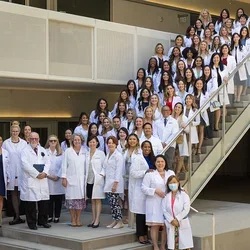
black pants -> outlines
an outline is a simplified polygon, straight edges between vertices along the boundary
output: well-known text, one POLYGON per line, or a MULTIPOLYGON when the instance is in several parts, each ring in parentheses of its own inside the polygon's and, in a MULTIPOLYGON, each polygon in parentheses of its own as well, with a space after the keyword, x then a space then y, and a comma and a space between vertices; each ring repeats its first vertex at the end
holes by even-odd
POLYGON ((146 224, 146 219, 145 214, 136 214, 136 233, 137 237, 148 235, 148 226, 146 224))
POLYGON ((53 214, 55 218, 59 218, 61 213, 62 204, 63 196, 65 195, 50 195, 49 206, 49 218, 53 218, 53 214))
POLYGON ((48 202, 47 200, 43 200, 41 201, 36 202, 30 201, 25 201, 25 210, 27 223, 29 227, 33 227, 34 226, 38 223, 40 225, 47 223, 48 211, 48 202), (36 204, 38 204, 38 220, 37 217, 36 204))
POLYGON ((208 138, 213 138, 214 121, 215 120, 214 118, 214 114, 215 116, 214 112, 211 112, 209 108, 207 111, 209 120, 209 126, 205 127, 204 132, 204 136, 208 138))

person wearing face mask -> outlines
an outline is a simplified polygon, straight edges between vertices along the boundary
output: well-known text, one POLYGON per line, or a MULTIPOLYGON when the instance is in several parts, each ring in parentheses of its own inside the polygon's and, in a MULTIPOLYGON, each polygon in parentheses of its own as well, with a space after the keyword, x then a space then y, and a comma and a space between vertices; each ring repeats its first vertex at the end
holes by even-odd
POLYGON ((167 244, 169 250, 180 249, 188 249, 193 248, 193 240, 191 226, 188 218, 188 214, 190 210, 190 199, 188 195, 185 191, 181 189, 180 181, 179 181, 178 177, 173 175, 168 178, 167 185, 167 194, 162 201, 162 208, 164 215, 164 220, 167 230, 167 244))
POLYGON ((47 223, 48 210, 49 190, 48 182, 47 177, 50 167, 50 161, 47 153, 45 149, 39 145, 39 133, 31 132, 29 139, 29 143, 23 150, 21 156, 21 172, 20 195, 20 199, 25 202, 25 210, 27 223, 30 229, 37 230, 37 225, 45 228, 49 228, 52 226, 47 223), (36 204, 38 207, 38 220, 36 214, 36 204))

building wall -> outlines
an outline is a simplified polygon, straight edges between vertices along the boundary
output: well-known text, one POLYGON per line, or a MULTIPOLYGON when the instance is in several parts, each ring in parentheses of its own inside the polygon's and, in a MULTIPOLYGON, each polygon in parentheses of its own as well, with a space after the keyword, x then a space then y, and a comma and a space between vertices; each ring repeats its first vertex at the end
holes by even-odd
POLYGON ((111 19, 114 22, 136 26, 168 32, 179 33, 184 33, 186 29, 190 22, 190 15, 186 12, 171 10, 159 7, 142 4, 128 1, 120 0, 114 0, 112 4, 111 19), (182 15, 186 17, 186 22, 182 23, 179 20, 178 15, 182 15))

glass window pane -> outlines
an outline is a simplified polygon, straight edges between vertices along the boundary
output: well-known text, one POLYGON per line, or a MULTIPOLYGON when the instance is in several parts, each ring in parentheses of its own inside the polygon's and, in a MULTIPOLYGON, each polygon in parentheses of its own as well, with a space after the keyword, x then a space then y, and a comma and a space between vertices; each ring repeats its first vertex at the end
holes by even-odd
POLYGON ((12 0, 12 3, 18 4, 25 5, 25 0, 12 0))
POLYGON ((47 0, 30 0, 30 5, 31 7, 35 7, 45 9, 47 9, 47 0))
POLYGON ((110 21, 110 0, 101 0, 103 1, 97 0, 70 0, 72 1, 66 0, 58 0, 58 11, 60 11, 72 14, 89 17, 103 20, 110 21))

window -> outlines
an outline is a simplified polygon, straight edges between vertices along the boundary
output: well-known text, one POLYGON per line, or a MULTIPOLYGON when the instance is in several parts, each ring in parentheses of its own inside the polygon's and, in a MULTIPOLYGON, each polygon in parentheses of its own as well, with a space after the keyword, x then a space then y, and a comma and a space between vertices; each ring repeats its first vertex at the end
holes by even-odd
POLYGON ((78 126, 79 122, 58 122, 58 137, 60 142, 64 141, 65 137, 65 132, 67 129, 71 129, 73 133, 76 126, 78 126))
POLYGON ((30 0, 29 3, 29 4, 31 7, 35 7, 43 9, 47 9, 47 0, 30 0))

